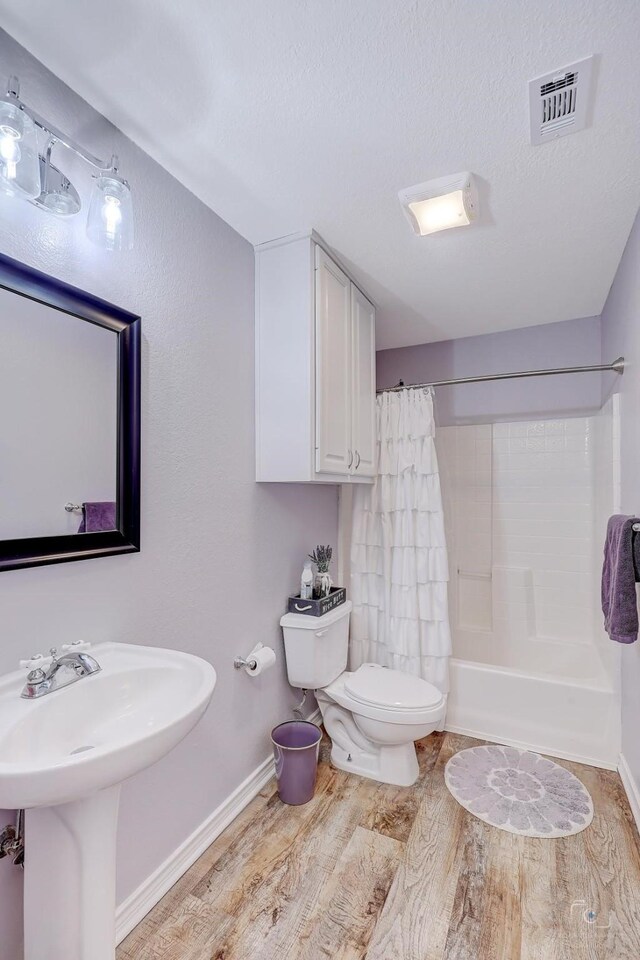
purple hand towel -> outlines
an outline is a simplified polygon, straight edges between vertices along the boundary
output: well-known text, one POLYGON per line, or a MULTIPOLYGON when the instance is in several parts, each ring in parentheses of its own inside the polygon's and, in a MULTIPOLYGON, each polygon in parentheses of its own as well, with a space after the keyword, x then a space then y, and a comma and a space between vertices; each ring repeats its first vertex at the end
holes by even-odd
POLYGON ((116 530, 116 502, 85 502, 83 505, 83 518, 78 529, 78 533, 85 532, 100 532, 116 530))
POLYGON ((635 583, 639 580, 640 565, 640 535, 634 535, 633 524, 640 522, 637 518, 614 514, 608 521, 602 574, 601 597, 606 631, 611 639, 620 643, 632 643, 637 639, 639 626, 635 583))

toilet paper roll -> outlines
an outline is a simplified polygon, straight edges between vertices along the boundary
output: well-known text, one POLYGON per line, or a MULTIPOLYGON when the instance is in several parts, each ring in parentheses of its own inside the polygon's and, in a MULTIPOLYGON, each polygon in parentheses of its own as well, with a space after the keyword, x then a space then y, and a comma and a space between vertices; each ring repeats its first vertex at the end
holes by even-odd
POLYGON ((257 676, 274 665, 276 661, 276 655, 274 650, 267 646, 259 645, 248 655, 247 659, 256 663, 252 666, 245 666, 245 672, 250 676, 257 676))

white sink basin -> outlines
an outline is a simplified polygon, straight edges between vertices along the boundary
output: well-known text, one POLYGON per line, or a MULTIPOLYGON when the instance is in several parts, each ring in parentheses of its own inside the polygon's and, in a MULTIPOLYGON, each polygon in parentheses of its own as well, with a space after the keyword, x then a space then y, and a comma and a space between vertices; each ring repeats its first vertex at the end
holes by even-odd
MULTIPOLYGON (((25 847, 25 960, 50 960, 53 956, 71 960, 115 960, 115 844, 120 783, 161 758, 182 740, 204 713, 217 682, 214 668, 202 659, 176 651, 107 642, 89 649, 102 670, 32 701, 20 698, 27 677, 24 670, 0 678, 0 808, 26 808, 25 847)), ((149 797, 149 811, 153 811, 153 797, 149 797)))
POLYGON ((215 669, 203 659, 175 651, 108 642, 89 649, 102 671, 33 701, 20 698, 25 681, 25 670, 0 678, 0 808, 10 809, 57 805, 84 797, 121 782, 159 759, 181 741, 197 722, 210 701, 216 681, 215 669))

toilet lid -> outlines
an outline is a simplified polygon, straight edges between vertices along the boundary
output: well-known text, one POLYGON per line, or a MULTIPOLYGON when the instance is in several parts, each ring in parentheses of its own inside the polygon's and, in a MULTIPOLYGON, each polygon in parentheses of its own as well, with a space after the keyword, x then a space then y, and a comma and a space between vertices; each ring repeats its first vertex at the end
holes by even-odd
POLYGON ((356 701, 391 708, 418 709, 439 704, 443 699, 442 694, 436 687, 421 678, 375 664, 363 664, 345 680, 345 689, 356 701))

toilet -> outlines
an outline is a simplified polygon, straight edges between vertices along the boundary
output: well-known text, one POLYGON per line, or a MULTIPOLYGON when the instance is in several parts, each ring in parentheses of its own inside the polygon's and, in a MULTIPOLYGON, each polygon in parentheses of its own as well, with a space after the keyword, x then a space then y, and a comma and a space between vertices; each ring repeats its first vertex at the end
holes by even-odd
POLYGON ((352 672, 347 670, 351 601, 320 617, 288 613, 281 618, 289 683, 294 687, 313 690, 321 710, 325 728, 332 742, 331 762, 338 769, 394 785, 409 786, 416 781, 419 771, 414 742, 441 728, 447 700, 436 687, 421 678, 372 663, 365 663, 352 672))

